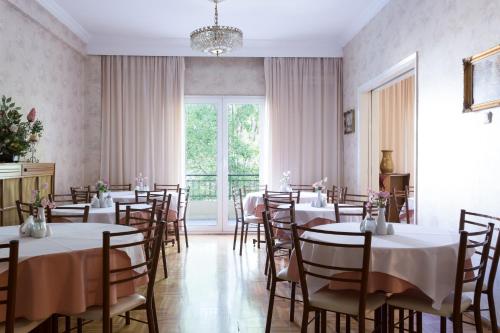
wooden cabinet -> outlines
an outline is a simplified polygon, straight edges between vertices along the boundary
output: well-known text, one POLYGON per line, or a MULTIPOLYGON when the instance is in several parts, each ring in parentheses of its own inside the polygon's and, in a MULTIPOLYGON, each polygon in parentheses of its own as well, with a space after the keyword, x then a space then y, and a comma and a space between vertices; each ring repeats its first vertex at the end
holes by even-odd
POLYGON ((37 189, 42 191, 42 196, 48 196, 49 193, 54 193, 55 187, 55 163, 0 163, 0 226, 15 225, 19 223, 18 219, 15 201, 18 200, 25 202, 32 202, 32 191, 37 189), (42 189, 44 183, 48 184, 47 189, 42 189))
MULTIPOLYGON (((393 193, 394 189, 399 190, 404 190, 406 186, 409 186, 410 174, 398 174, 395 173, 391 174, 379 174, 379 186, 381 191, 383 190, 388 192, 393 193)), ((390 205, 388 215, 388 221, 398 221, 399 219, 398 214, 397 207, 394 207, 394 205, 390 205)))

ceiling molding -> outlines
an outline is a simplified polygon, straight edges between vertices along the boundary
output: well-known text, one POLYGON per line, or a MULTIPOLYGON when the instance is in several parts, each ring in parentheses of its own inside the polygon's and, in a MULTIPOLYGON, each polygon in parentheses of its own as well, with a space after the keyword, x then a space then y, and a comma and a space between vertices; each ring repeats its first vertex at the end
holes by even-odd
MULTIPOLYGON (((115 37, 112 36, 108 37, 95 37, 91 38, 87 46, 87 53, 93 55, 139 55, 162 56, 207 56, 207 54, 192 50, 190 44, 189 38, 175 38, 155 39, 115 37)), ((233 57, 342 57, 342 46, 330 40, 296 41, 256 40, 246 39, 242 48, 229 53, 228 56, 233 57)))
POLYGON ((83 41, 87 44, 92 36, 65 10, 58 4, 53 0, 36 0, 42 6, 50 13, 75 34, 83 41))

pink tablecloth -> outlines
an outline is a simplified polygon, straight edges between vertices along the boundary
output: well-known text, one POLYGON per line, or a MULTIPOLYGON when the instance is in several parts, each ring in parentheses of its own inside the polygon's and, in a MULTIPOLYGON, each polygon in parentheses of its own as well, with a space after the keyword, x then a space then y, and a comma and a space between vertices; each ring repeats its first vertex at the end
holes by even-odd
MULTIPOLYGON (((0 243, 15 239, 20 239, 16 305, 16 317, 23 317, 30 320, 40 320, 45 319, 56 313, 71 315, 81 313, 91 306, 102 304, 102 231, 109 231, 113 232, 134 230, 129 227, 117 225, 84 223, 52 224, 53 236, 44 239, 18 238, 18 227, 0 227, 0 243)), ((126 267, 144 260, 144 255, 141 245, 126 251, 112 251, 111 262, 113 268, 126 267)), ((147 283, 147 277, 121 284, 111 289, 111 304, 116 303, 117 298, 133 294, 138 286, 147 283)), ((127 243, 143 239, 141 234, 121 238, 120 242, 127 243)), ((7 267, 1 266, 0 271, 0 283, 4 286, 7 276, 7 267)), ((4 320, 4 310, 0 306, 0 321, 4 320)), ((120 277, 124 278, 130 276, 130 271, 120 277)))

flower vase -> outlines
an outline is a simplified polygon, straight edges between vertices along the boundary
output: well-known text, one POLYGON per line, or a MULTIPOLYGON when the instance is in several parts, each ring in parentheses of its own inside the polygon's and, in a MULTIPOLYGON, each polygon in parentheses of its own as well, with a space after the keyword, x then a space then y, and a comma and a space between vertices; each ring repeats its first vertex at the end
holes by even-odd
POLYGON ((106 207, 106 203, 105 192, 101 192, 103 191, 99 192, 99 204, 100 208, 104 208, 106 207))
POLYGON ((316 207, 320 207, 324 206, 322 204, 322 197, 321 193, 322 193, 320 189, 318 189, 316 190, 317 196, 316 203, 316 207))
POLYGON ((45 212, 43 207, 38 207, 38 212, 32 227, 31 232, 31 236, 35 238, 42 238, 46 236, 47 231, 47 227, 45 217, 45 212))
POLYGON ((375 233, 378 235, 386 235, 387 233, 387 225, 385 217, 385 207, 379 207, 378 209, 378 213, 376 226, 375 233))

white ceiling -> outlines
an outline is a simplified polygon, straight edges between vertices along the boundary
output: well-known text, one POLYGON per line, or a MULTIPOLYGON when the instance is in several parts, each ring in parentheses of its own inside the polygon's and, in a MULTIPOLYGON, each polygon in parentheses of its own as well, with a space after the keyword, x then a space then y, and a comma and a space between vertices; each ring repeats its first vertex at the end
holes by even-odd
MULTIPOLYGON (((389 0, 226 0, 219 4, 219 12, 220 24, 235 26, 244 31, 244 47, 231 56, 341 56, 342 47, 387 4, 389 0)), ((192 30, 213 23, 213 2, 205 0, 39 0, 37 1, 88 43, 88 53, 93 54, 177 55, 200 55, 189 48, 189 35, 192 30)))

